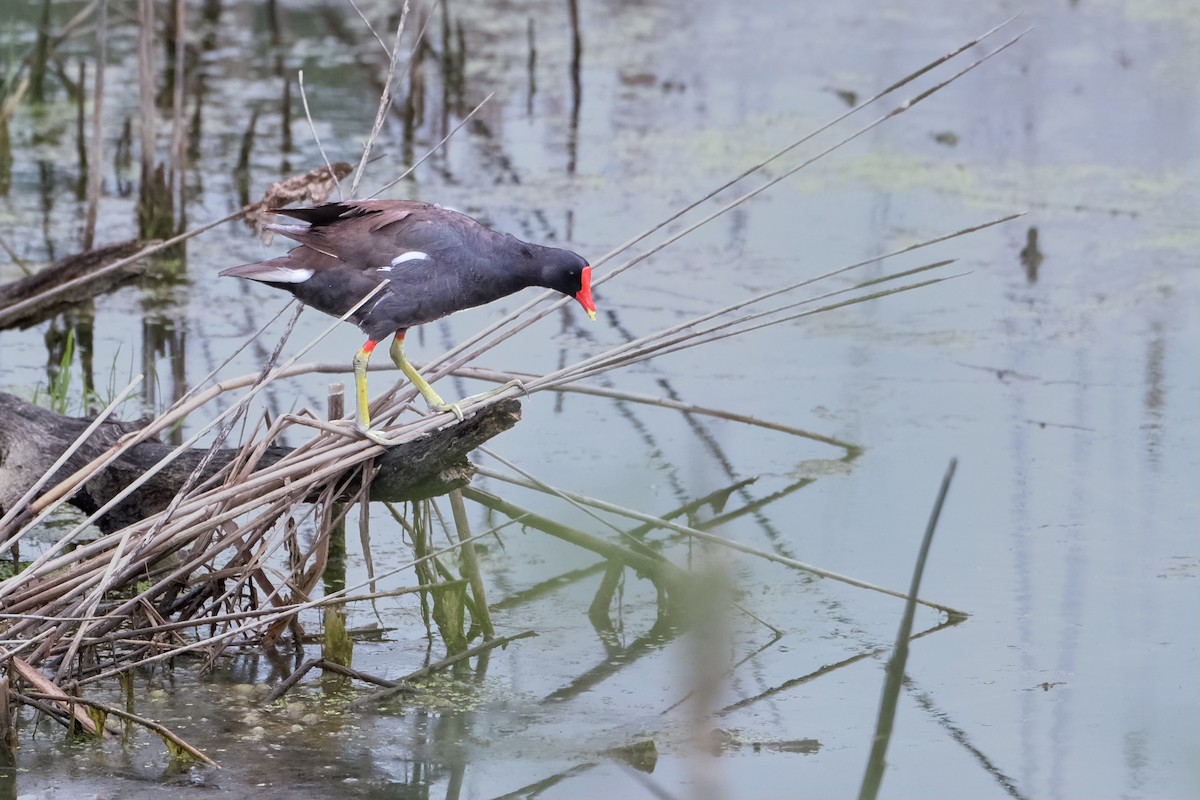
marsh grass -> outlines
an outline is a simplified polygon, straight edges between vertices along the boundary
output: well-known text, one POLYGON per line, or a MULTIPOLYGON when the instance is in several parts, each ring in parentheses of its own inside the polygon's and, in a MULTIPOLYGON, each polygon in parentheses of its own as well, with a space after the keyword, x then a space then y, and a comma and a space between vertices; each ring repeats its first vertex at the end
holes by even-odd
MULTIPOLYGON (((67 333, 62 355, 55 372, 47 387, 47 404, 50 409, 60 414, 67 414, 71 383, 71 375, 75 353, 75 328, 70 328, 67 333)), ((86 397, 87 389, 86 385, 82 391, 86 397)))
MULTIPOLYGON (((348 470, 370 475, 379 446, 347 434, 346 420, 325 420, 306 410, 272 419, 249 417, 252 400, 273 383, 301 374, 345 370, 345 365, 307 364, 299 360, 341 322, 335 321, 285 359, 290 327, 258 374, 222 378, 223 364, 112 450, 39 497, 34 490, 0 522, 3 552, 9 552, 80 485, 130 448, 195 416, 208 418, 175 451, 104 506, 48 546, 19 574, 0 583, 0 662, 25 665, 59 688, 70 682, 81 688, 163 662, 192 658, 209 665, 231 648, 301 640, 301 621, 336 608, 403 593, 419 593, 428 629, 438 628, 450 657, 441 667, 524 636, 495 637, 482 576, 470 545, 511 524, 542 531, 599 554, 610 571, 632 568, 656 583, 660 618, 668 618, 694 584, 691 573, 662 555, 654 532, 773 562, 783 567, 931 606, 953 622, 966 616, 960 610, 905 594, 744 545, 706 530, 552 486, 493 453, 483 475, 547 492, 589 515, 612 536, 588 534, 472 486, 450 497, 453 542, 435 548, 432 535, 442 511, 432 502, 393 514, 413 540, 415 558, 403 564, 371 568, 366 580, 315 596, 330 556, 330 540, 361 496, 340 503, 348 470), (80 539, 103 514, 185 451, 206 440, 215 449, 236 441, 241 455, 215 477, 202 480, 198 469, 166 510, 90 543, 80 539), (269 469, 254 470, 267 445, 287 433, 305 442, 269 469), (484 531, 471 531, 469 503, 496 511, 510 521, 484 531), (380 592, 381 580, 412 570, 416 578, 411 586, 380 592), (449 558, 461 566, 458 576, 447 566, 449 558)), ((524 392, 583 392, 695 415, 706 415, 811 440, 851 462, 862 451, 855 445, 781 423, 665 398, 640 396, 601 386, 590 380, 672 352, 931 285, 954 277, 951 260, 911 261, 921 250, 1014 218, 1010 215, 912 243, 878 257, 832 268, 787 286, 739 300, 542 375, 485 372, 470 366, 475 359, 564 305, 545 293, 423 366, 429 381, 450 374, 523 383, 486 403, 524 392), (845 283, 855 270, 881 262, 901 262, 879 277, 845 283)), ((618 277, 693 232, 928 98, 1019 40, 1020 33, 937 81, 931 73, 957 60, 998 31, 1001 25, 902 79, 813 132, 798 139, 594 261, 598 285, 618 277), (792 152, 849 118, 885 102, 893 105, 865 124, 788 166, 792 152), (759 177, 769 164, 779 168, 773 179, 759 177), (905 100, 894 99, 903 88, 914 92, 905 100), (740 194, 721 200, 735 186, 740 194)), ((395 443, 409 442, 447 424, 446 417, 407 414, 416 392, 399 383, 374 399, 371 412, 395 443)), ((348 191, 354 196, 403 73, 399 60, 407 3, 388 56, 379 112, 348 191)), ((153 92, 143 88, 143 199, 155 180, 153 92)), ((67 718, 70 701, 45 691, 13 696, 67 718)), ((173 245, 253 210, 245 209, 147 247, 137 257, 173 245)), ((344 639, 334 636, 322 667, 348 660, 344 639)), ((341 189, 337 168, 327 162, 327 192, 341 189)), ((719 523, 753 511, 755 502, 716 517, 719 523)), ((612 592, 593 603, 596 616, 603 617, 612 592)), ((176 89, 183 85, 182 59, 176 58, 176 89)), ((369 559, 370 532, 364 528, 359 535, 369 559)), ((154 71, 146 65, 142 78, 151 87, 154 71)), ((179 94, 175 94, 175 123, 181 124, 179 94)), ((184 47, 184 27, 177 28, 177 47, 184 47)), ((301 98, 310 110, 300 75, 301 98)))
POLYGON ((957 465, 957 459, 951 459, 940 485, 927 526, 922 539, 912 575, 908 596, 905 603, 892 654, 888 661, 876 727, 859 794, 859 800, 876 800, 886 769, 886 753, 891 741, 900 693, 904 683, 905 672, 913 630, 916 602, 933 538, 957 465))

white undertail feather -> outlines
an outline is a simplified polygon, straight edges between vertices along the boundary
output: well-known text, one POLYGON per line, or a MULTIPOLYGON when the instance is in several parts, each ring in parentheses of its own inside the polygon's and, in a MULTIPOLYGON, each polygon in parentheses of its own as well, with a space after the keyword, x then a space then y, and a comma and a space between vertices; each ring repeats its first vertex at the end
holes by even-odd
POLYGON ((304 269, 275 266, 270 269, 258 272, 251 276, 246 276, 258 281, 298 284, 303 283, 311 278, 315 272, 311 269, 304 269))
POLYGON ((290 237, 291 234, 302 233, 308 229, 309 225, 294 225, 275 223, 271 223, 263 226, 266 230, 290 237))

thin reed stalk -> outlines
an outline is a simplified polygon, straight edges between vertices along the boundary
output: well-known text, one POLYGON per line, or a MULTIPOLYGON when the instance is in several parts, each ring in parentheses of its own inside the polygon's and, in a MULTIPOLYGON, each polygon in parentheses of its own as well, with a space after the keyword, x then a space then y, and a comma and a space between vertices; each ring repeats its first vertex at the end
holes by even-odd
POLYGON ((355 197, 366 166, 369 161, 371 152, 379 135, 391 105, 394 89, 395 74, 399 59, 402 36, 409 11, 409 2, 405 0, 401 11, 388 61, 388 66, 372 129, 364 145, 362 154, 351 183, 350 197, 355 197))
MULTIPOLYGON (((99 0, 97 15, 97 55, 95 63, 93 86, 93 100, 91 134, 88 147, 87 208, 83 238, 83 250, 91 250, 94 245, 102 180, 103 146, 103 117, 105 85, 105 71, 107 59, 107 0, 99 0)), ((85 87, 81 85, 80 92, 86 92, 85 87)))

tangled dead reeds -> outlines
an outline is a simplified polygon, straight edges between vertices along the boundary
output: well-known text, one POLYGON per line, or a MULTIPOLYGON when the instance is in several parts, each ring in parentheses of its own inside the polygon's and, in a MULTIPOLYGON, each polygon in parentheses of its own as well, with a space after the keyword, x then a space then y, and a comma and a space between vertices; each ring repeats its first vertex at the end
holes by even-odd
MULTIPOLYGON (((415 558, 348 587, 319 591, 333 540, 354 504, 413 499, 412 484, 384 491, 389 470, 384 448, 350 434, 339 408, 252 421, 245 415, 253 399, 271 384, 305 372, 344 371, 345 366, 302 363, 303 357, 337 322, 282 361, 286 332, 260 374, 223 380, 217 370, 157 418, 93 441, 121 400, 136 388, 136 379, 45 470, 2 509, 0 551, 19 563, 19 545, 54 509, 86 492, 104 473, 148 444, 160 449, 138 474, 95 502, 85 518, 0 584, 0 657, 30 689, 13 697, 102 735, 105 723, 78 712, 88 686, 140 668, 189 656, 209 665, 232 646, 264 646, 279 642, 290 632, 298 645, 303 613, 417 591, 432 599, 430 614, 453 660, 478 651, 467 643, 483 636, 487 648, 519 637, 493 637, 482 579, 470 556, 472 542, 497 532, 468 530, 463 501, 478 503, 529 529, 540 530, 597 553, 612 574, 631 568, 656 584, 662 616, 690 581, 689 573, 646 544, 652 530, 699 539, 863 588, 888 591, 805 563, 741 546, 707 531, 556 488, 513 465, 487 474, 548 492, 592 515, 619 536, 597 536, 550 520, 467 484, 469 472, 443 479, 431 493, 450 493, 456 542, 436 550, 429 535, 437 509, 416 506, 412 515, 395 514, 414 542, 415 558), (168 501, 139 519, 114 523, 113 511, 169 470, 173 477, 168 501), (193 415, 210 418, 177 447, 156 444, 155 437, 193 415), (374 588, 383 577, 409 570, 416 576, 411 585, 384 594, 374 588), (274 441, 308 427, 305 444, 285 452, 272 449, 274 441), (461 549, 466 577, 460 581, 438 560, 461 549), (617 528, 613 516, 639 524, 636 535, 617 528), (111 530, 91 542, 84 539, 97 523, 111 530)), ((505 413, 515 423, 516 397, 546 390, 585 392, 734 420, 838 447, 844 460, 857 457, 855 445, 778 423, 675 401, 631 395, 584 381, 669 353, 948 280, 951 259, 904 265, 884 275, 847 284, 845 279, 867 264, 911 258, 924 248, 1013 219, 1014 214, 927 239, 868 260, 852 263, 710 311, 543 375, 484 372, 470 366, 475 358, 554 311, 546 292, 422 368, 431 381, 452 373, 521 385, 464 411, 470 419, 464 427, 443 416, 411 415, 414 391, 401 384, 377 397, 370 411, 398 447, 434 438, 475 447, 488 437, 469 438, 470 425, 505 413)), ((1019 35, 925 87, 836 142, 729 200, 719 199, 851 115, 885 102, 994 35, 994 29, 906 77, 811 134, 807 134, 594 262, 599 286, 878 125, 898 116, 1015 42, 1019 35), (654 240, 675 222, 683 228, 654 240)), ((305 201, 319 199, 312 182, 331 190, 348 170, 329 164, 300 190, 305 201)), ((430 475, 461 467, 462 446, 455 457, 433 463, 430 475)), ((393 84, 400 30, 391 51, 387 85, 393 84)), ((599 593, 592 613, 602 617, 611 598, 599 593)), ((961 613, 942 605, 926 603, 956 619, 961 613)), ((356 187, 368 158, 366 152, 352 184, 356 187)))

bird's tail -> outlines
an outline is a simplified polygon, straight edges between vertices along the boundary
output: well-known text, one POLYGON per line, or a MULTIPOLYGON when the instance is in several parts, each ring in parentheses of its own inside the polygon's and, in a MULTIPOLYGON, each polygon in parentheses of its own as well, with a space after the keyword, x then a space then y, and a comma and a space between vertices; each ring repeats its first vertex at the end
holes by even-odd
POLYGON ((307 281, 314 273, 313 269, 295 267, 295 262, 285 255, 265 261, 246 264, 229 268, 221 271, 218 275, 243 278, 268 283, 298 284, 307 281))

